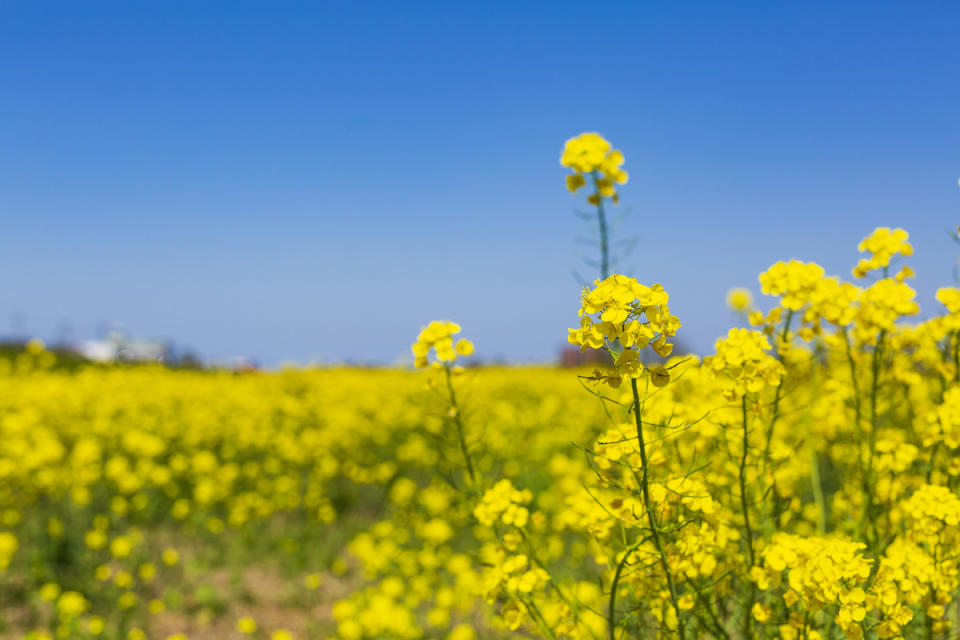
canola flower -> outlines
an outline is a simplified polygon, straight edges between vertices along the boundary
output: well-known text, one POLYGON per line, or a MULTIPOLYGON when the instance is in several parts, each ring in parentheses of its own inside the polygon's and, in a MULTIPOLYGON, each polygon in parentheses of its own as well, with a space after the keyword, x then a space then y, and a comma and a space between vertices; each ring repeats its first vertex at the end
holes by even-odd
POLYGON ((745 329, 731 328, 726 338, 718 339, 715 347, 716 353, 704 359, 704 365, 710 373, 726 380, 724 395, 732 400, 742 397, 749 392, 758 392, 767 386, 778 386, 784 374, 784 368, 781 362, 768 353, 771 347, 766 335, 761 332, 745 329))
MULTIPOLYGON (((908 242, 909 234, 901 228, 891 230, 887 227, 878 227, 874 232, 864 239, 858 246, 859 252, 870 252, 870 258, 862 258, 853 269, 853 275, 857 278, 862 278, 872 271, 880 269, 886 271, 895 257, 900 256, 907 257, 913 255, 913 246, 908 242)), ((913 272, 907 267, 903 274, 909 274, 913 272)))
POLYGON ((619 199, 614 185, 627 183, 628 174, 620 168, 625 159, 621 151, 613 149, 611 143, 597 133, 589 132, 567 140, 560 160, 561 164, 574 172, 567 176, 567 189, 574 193, 587 184, 587 177, 591 178, 595 192, 588 197, 589 202, 594 205, 599 204, 602 198, 611 198, 616 203, 619 199))
POLYGON ((621 167, 624 162, 624 157, 621 151, 612 148, 612 144, 599 134, 594 132, 587 132, 566 141, 559 163, 573 172, 566 176, 566 187, 573 194, 585 187, 593 191, 587 195, 587 203, 595 208, 597 220, 601 258, 598 265, 601 278, 606 278, 609 274, 611 258, 608 224, 605 207, 607 199, 614 204, 619 204, 619 194, 615 186, 627 183, 628 175, 621 167))
POLYGON ((451 419, 456 431, 457 441, 471 487, 477 491, 477 477, 473 465, 461 412, 457 399, 453 377, 463 372, 462 367, 453 365, 459 355, 465 357, 474 353, 474 344, 463 337, 454 343, 453 336, 461 331, 461 327, 452 321, 433 321, 421 330, 411 348, 416 358, 415 367, 424 368, 429 364, 428 355, 432 350, 436 357, 434 364, 435 369, 440 369, 444 371, 448 406, 446 412, 447 417, 451 419))
POLYGON ((726 299, 728 307, 734 311, 741 313, 745 313, 750 311, 753 303, 753 296, 749 290, 741 287, 737 287, 729 290, 726 299))
MULTIPOLYGON (((636 380, 644 371, 640 350, 648 347, 662 358, 671 354, 674 345, 668 339, 675 336, 682 323, 671 314, 668 306, 669 296, 661 285, 646 286, 627 276, 614 274, 594 283, 594 288, 584 288, 580 312, 580 328, 568 330, 568 342, 581 346, 581 351, 588 348, 608 350, 614 357, 614 371, 596 375, 613 387, 619 387, 623 379, 636 380)), ((669 381, 669 374, 661 365, 649 371, 654 386, 662 386, 669 381)))
POLYGON ((428 366, 429 362, 428 356, 432 350, 438 363, 453 363, 460 356, 470 356, 474 350, 473 344, 468 340, 461 338, 454 343, 453 336, 461 331, 460 325, 449 321, 433 321, 418 334, 416 342, 412 346, 412 350, 415 357, 415 366, 422 368, 428 366))

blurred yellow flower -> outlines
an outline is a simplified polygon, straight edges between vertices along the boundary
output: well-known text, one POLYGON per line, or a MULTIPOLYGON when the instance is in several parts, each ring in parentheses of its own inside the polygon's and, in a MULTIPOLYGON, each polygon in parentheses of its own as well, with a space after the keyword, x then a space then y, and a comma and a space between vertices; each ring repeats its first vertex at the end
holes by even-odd
POLYGON ((750 311, 753 301, 752 294, 748 289, 742 288, 733 288, 728 291, 727 296, 727 305, 733 310, 739 312, 746 312, 750 311))

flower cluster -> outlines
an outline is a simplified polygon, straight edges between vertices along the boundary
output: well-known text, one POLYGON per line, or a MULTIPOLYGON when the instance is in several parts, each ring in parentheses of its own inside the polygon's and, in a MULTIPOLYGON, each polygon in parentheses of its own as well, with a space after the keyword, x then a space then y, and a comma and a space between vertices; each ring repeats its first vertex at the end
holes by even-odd
POLYGON ((875 344, 879 331, 891 332, 895 330, 897 321, 903 316, 918 314, 920 310, 915 298, 916 292, 908 285, 890 278, 885 278, 875 282, 861 293, 857 310, 857 322, 854 333, 864 344, 875 344))
MULTIPOLYGON (((489 570, 484 577, 484 590, 485 598, 492 603, 501 590, 510 595, 517 595, 528 594, 540 587, 549 579, 549 574, 540 567, 532 566, 528 557, 524 554, 505 555, 502 560, 489 570)), ((519 625, 519 619, 515 619, 515 630, 519 625)))
MULTIPOLYGON (((784 533, 776 533, 763 551, 763 567, 751 568, 751 577, 761 590, 782 586, 784 572, 787 578, 782 600, 788 611, 800 602, 806 611, 816 613, 829 604, 835 607, 834 621, 849 638, 860 638, 862 631, 861 623, 865 620, 871 604, 864 588, 870 579, 872 562, 864 557, 865 544, 838 539, 810 538, 784 533)), ((769 607, 761 605, 754 609, 754 617, 763 623, 769 619, 769 607)), ((791 612, 788 619, 797 630, 803 626, 803 618, 796 612, 791 612)), ((787 631, 788 636, 797 637, 787 631)))
POLYGON ((704 366, 715 376, 723 375, 727 381, 724 392, 728 398, 733 399, 741 397, 748 392, 757 393, 767 386, 778 386, 785 371, 783 365, 767 352, 772 348, 764 333, 748 329, 731 328, 727 337, 718 339, 715 345, 716 353, 704 359, 704 366))
POLYGON ((415 366, 422 368, 429 365, 428 355, 433 348, 437 360, 441 363, 452 363, 460 356, 468 356, 473 353, 474 347, 471 341, 461 338, 455 344, 452 337, 461 331, 461 327, 456 323, 449 321, 432 321, 420 331, 415 342, 411 348, 415 358, 415 366))
POLYGON ((572 169, 573 173, 567 176, 567 187, 571 192, 575 192, 586 184, 586 177, 591 177, 596 191, 588 197, 591 204, 598 204, 601 198, 611 198, 617 203, 618 197, 615 185, 627 183, 628 174, 620 168, 624 161, 623 155, 620 151, 612 149, 612 144, 599 134, 590 132, 570 139, 566 143, 560 161, 563 166, 572 169))
POLYGON ((950 313, 960 313, 960 288, 952 287, 944 287, 938 289, 936 293, 936 299, 946 307, 950 313))
POLYGON ((952 287, 944 287, 938 289, 936 293, 936 300, 945 306, 950 314, 947 319, 949 323, 949 329, 954 330, 960 329, 960 288, 952 287))
POLYGON ((517 490, 507 478, 498 482, 484 494, 481 501, 474 510, 474 515, 479 522, 486 526, 492 526, 499 520, 504 524, 521 528, 526 526, 530 513, 527 506, 532 499, 532 493, 528 490, 517 490))
POLYGON ((948 487, 940 485, 923 485, 908 499, 903 502, 901 506, 904 514, 911 526, 911 533, 917 540, 926 541, 944 542, 940 537, 947 532, 953 537, 960 532, 960 499, 948 487))
POLYGON ((760 275, 759 279, 763 293, 769 295, 781 296, 781 304, 783 308, 797 312, 810 302, 824 273, 823 268, 814 263, 806 263, 796 260, 792 260, 788 262, 777 262, 760 275))
POLYGON ((922 438, 921 443, 923 447, 945 446, 950 452, 950 464, 947 469, 948 474, 952 476, 960 475, 960 457, 953 452, 960 447, 960 387, 955 386, 946 390, 943 394, 942 402, 927 412, 925 421, 919 421, 918 429, 922 438))
POLYGON ((823 320, 838 327, 845 327, 851 324, 856 317, 858 301, 862 291, 859 287, 850 283, 841 281, 835 277, 826 277, 819 281, 810 299, 810 308, 804 313, 804 321, 819 327, 823 320))
MULTIPOLYGON (((606 377, 613 386, 618 386, 621 378, 634 379, 640 377, 644 369, 638 352, 648 346, 663 358, 672 352, 673 344, 668 341, 681 326, 679 319, 671 314, 668 306, 669 296, 661 285, 645 286, 632 278, 616 273, 604 279, 595 281, 594 289, 585 288, 582 295, 580 329, 568 329, 568 341, 582 348, 606 349, 612 352, 619 349, 615 356, 616 374, 606 377)), ((658 369, 653 381, 660 386, 665 383, 663 369, 658 369)))
MULTIPOLYGON (((868 258, 862 258, 854 268, 853 273, 854 277, 861 278, 866 276, 870 271, 888 268, 893 258, 898 255, 907 257, 913 254, 913 247, 908 241, 909 234, 904 230, 899 228, 891 230, 887 227, 878 227, 872 234, 862 240, 858 247, 858 251, 873 254, 868 258)), ((907 276, 910 272, 903 272, 903 276, 907 276)))

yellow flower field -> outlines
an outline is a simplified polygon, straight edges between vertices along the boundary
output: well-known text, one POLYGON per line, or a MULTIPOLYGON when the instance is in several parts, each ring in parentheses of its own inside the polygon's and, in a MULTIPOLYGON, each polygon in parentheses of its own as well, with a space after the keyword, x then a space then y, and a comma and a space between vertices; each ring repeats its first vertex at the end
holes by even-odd
POLYGON ((835 277, 813 263, 779 261, 758 277, 766 299, 757 307, 745 291, 731 291, 730 304, 749 321, 730 330, 703 359, 673 352, 684 319, 671 314, 667 290, 608 270, 604 206, 616 204, 624 156, 596 133, 570 140, 562 158, 571 192, 586 189, 603 237, 602 276, 570 302, 569 343, 608 352, 607 364, 579 369, 469 366, 474 349, 468 329, 448 320, 433 320, 413 340, 414 369, 317 368, 245 373, 176 370, 155 366, 64 366, 38 342, 0 369, 0 638, 230 638, 451 639, 785 638, 950 638, 960 618, 960 288, 939 289, 940 308, 921 318, 910 281, 912 246, 904 229, 876 228, 851 255, 852 277, 835 277))

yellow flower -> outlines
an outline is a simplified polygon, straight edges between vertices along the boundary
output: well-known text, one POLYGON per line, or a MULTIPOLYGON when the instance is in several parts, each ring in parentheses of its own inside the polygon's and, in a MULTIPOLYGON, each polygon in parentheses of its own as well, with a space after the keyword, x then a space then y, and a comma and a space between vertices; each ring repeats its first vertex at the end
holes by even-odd
POLYGON ((51 602, 55 601, 60 594, 61 591, 60 586, 55 583, 46 583, 39 589, 38 593, 41 599, 45 601, 51 602))
POLYGON ((138 568, 138 574, 143 582, 149 582, 155 577, 156 573, 156 566, 152 563, 142 563, 138 568))
POLYGON ((704 359, 704 367, 715 377, 723 376, 727 382, 725 393, 732 398, 738 398, 749 392, 757 392, 769 385, 778 386, 785 372, 783 365, 777 360, 766 352, 772 348, 764 333, 743 328, 733 328, 729 330, 727 338, 718 339, 716 343, 716 354, 704 359))
POLYGON ((137 604, 138 598, 133 592, 127 591, 120 595, 117 600, 118 607, 121 609, 131 609, 137 604))
POLYGON ((441 363, 452 363, 456 360, 458 355, 465 356, 472 354, 474 349, 473 345, 469 340, 461 339, 454 345, 452 336, 460 332, 461 328, 458 324, 448 321, 433 321, 422 329, 411 349, 415 358, 415 366, 419 368, 426 368, 429 364, 428 356, 432 348, 437 360, 441 363))
POLYGON ((56 605, 59 616, 64 621, 78 617, 89 607, 89 603, 83 595, 75 591, 64 591, 58 598, 56 605))
POLYGON ((661 285, 645 286, 634 279, 620 274, 614 274, 606 278, 595 281, 593 288, 586 288, 581 292, 580 329, 568 329, 568 342, 581 346, 581 350, 603 348, 608 350, 618 340, 623 348, 615 357, 615 373, 598 375, 595 379, 607 381, 611 386, 618 387, 623 379, 635 379, 642 374, 644 367, 639 356, 639 350, 648 346, 660 356, 665 357, 671 353, 674 344, 667 341, 681 326, 679 319, 671 314, 668 306, 669 296, 661 285), (593 318, 594 313, 599 315, 599 319, 593 318))
POLYGON ((770 618, 771 614, 771 608, 758 602, 753 605, 752 614, 755 619, 762 624, 767 622, 770 618))
POLYGON ((765 272, 758 277, 764 294, 782 296, 781 303, 783 307, 789 310, 798 311, 808 304, 815 292, 818 285, 824 274, 823 268, 814 263, 805 263, 795 260, 788 262, 778 262, 773 265, 765 272))
POLYGON ((744 312, 749 311, 753 301, 751 292, 744 288, 733 288, 727 292, 727 305, 733 310, 739 312, 744 312))
POLYGON ((257 629, 257 623, 252 617, 242 617, 237 620, 235 627, 238 632, 247 635, 251 635, 255 633, 257 629))
POLYGON ((566 177, 566 184, 569 191, 575 192, 586 184, 586 175, 590 175, 596 192, 587 197, 591 204, 599 204, 601 198, 611 198, 617 203, 616 184, 626 184, 629 174, 620 168, 624 161, 623 154, 617 150, 613 150, 611 144, 599 134, 590 132, 567 140, 560 161, 563 166, 571 169, 574 173, 566 177))
POLYGON ((947 308, 950 313, 960 313, 960 288, 950 287, 944 287, 938 289, 936 292, 936 300, 942 303, 947 308))
POLYGON ((899 228, 891 230, 887 227, 877 227, 872 234, 862 240, 858 247, 859 252, 868 252, 872 254, 869 258, 861 259, 853 271, 854 276, 860 278, 865 276, 871 271, 878 269, 885 269, 890 265, 892 258, 898 255, 909 256, 913 254, 913 246, 907 241, 909 236, 905 230, 899 228))
POLYGON ((13 534, 6 532, 0 532, 0 572, 4 571, 9 565, 19 546, 18 540, 13 534))
POLYGON ((117 558, 124 558, 130 555, 134 545, 132 540, 126 536, 118 536, 111 541, 110 546, 110 551, 113 556, 117 558))
POLYGON ((99 635, 105 630, 105 621, 99 616, 90 616, 87 621, 87 630, 92 635, 99 635))
POLYGON ((461 339, 456 342, 455 349, 458 355, 463 356, 467 356, 471 355, 474 351, 474 346, 472 342, 466 339, 461 339))
POLYGON ((179 561, 179 554, 177 550, 172 548, 167 548, 162 552, 161 559, 165 565, 170 566, 176 565, 179 561))

